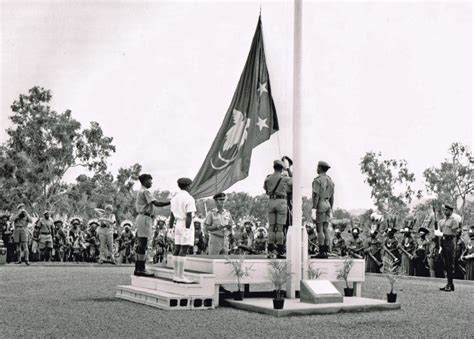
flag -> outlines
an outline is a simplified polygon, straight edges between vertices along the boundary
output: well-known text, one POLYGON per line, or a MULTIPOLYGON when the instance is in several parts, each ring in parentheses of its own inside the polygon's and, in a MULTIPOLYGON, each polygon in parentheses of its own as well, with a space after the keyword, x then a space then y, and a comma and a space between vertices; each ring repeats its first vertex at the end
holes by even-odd
POLYGON ((247 60, 230 105, 215 139, 198 173, 194 179, 190 189, 191 195, 195 198, 209 197, 230 187, 236 182, 248 177, 252 151, 256 146, 269 139, 272 134, 279 130, 277 115, 271 93, 271 89, 268 71, 265 59, 261 18, 259 17, 257 26, 247 60))

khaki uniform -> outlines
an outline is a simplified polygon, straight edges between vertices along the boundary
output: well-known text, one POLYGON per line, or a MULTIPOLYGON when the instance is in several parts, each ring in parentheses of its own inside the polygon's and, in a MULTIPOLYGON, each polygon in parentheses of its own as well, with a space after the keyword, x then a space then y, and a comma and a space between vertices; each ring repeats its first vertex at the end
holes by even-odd
POLYGON ((319 176, 314 179, 312 184, 313 198, 313 207, 316 206, 316 223, 327 223, 330 218, 330 214, 332 207, 334 199, 334 191, 335 185, 331 178, 325 173, 321 173, 319 176), (315 198, 318 201, 314 201, 315 198))
POLYGON ((279 251, 283 253, 284 249, 282 247, 285 242, 283 228, 287 220, 287 211, 288 207, 287 202, 287 195, 292 189, 292 178, 284 176, 280 172, 275 172, 267 176, 264 182, 264 188, 269 198, 269 226, 268 239, 269 251, 272 251, 273 247, 275 244, 280 247, 279 251))
POLYGON ((41 218, 39 222, 39 249, 42 250, 45 248, 53 249, 53 221, 50 219, 46 220, 45 218, 41 218))
POLYGON ((223 209, 220 213, 216 207, 208 213, 204 222, 205 231, 209 232, 209 255, 214 255, 227 254, 229 245, 228 241, 228 237, 230 232, 227 228, 221 228, 221 226, 233 226, 234 222, 230 213, 227 209, 223 209))
POLYGON ((149 190, 142 186, 137 194, 136 205, 136 210, 138 214, 135 223, 137 230, 137 237, 152 237, 152 231, 154 214, 153 203, 152 203, 155 199, 152 195, 149 190))

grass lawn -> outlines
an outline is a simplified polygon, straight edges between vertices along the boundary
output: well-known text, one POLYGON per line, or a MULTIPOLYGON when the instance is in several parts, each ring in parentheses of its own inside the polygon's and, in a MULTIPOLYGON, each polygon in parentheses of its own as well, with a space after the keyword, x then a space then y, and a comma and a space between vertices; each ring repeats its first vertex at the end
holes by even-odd
MULTIPOLYGON (((164 311, 114 298, 116 284, 129 284, 132 267, 105 266, 48 266, 0 266, 0 338, 33 337, 55 337, 137 338, 154 337, 167 338, 182 337, 205 338, 244 338, 329 337, 474 337, 473 315, 474 305, 474 284, 458 284, 454 293, 442 292, 438 290, 446 281, 400 279, 395 286, 403 309, 394 311, 313 316, 298 316, 278 319, 269 316, 222 307, 214 310, 188 311, 164 311)), ((386 277, 368 276, 363 288, 363 297, 384 298, 389 286, 386 277)))

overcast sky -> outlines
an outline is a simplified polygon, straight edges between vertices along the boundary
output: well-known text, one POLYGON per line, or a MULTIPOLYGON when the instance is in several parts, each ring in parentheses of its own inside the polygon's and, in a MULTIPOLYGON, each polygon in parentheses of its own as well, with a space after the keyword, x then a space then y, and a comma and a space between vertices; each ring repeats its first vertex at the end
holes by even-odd
MULTIPOLYGON (((154 188, 176 191, 176 178, 183 176, 194 177, 202 163, 219 128, 241 74, 255 29, 261 2, 264 39, 271 84, 282 131, 254 150, 249 178, 229 189, 261 195, 264 176, 272 171, 272 160, 292 152, 292 70, 293 18, 291 2, 250 1, 242 2, 147 2, 39 1, 33 2, 1 1, 1 37, 0 142, 5 141, 11 102, 36 84, 53 91, 52 107, 57 111, 72 110, 73 116, 85 126, 91 121, 99 121, 106 135, 113 136, 117 151, 111 158, 111 171, 139 162, 154 178, 154 188)), ((446 155, 449 144, 457 140, 472 146, 472 9, 470 3, 353 3, 305 2, 303 20, 302 135, 294 137, 303 149, 303 193, 309 195, 317 161, 322 158, 333 165, 329 173, 336 183, 336 206, 349 209, 371 207, 370 192, 360 173, 359 162, 365 151, 381 151, 385 157, 406 159, 423 187, 422 173, 425 168, 438 164, 446 155)), ((73 180, 79 173, 70 172, 67 180, 73 180)))

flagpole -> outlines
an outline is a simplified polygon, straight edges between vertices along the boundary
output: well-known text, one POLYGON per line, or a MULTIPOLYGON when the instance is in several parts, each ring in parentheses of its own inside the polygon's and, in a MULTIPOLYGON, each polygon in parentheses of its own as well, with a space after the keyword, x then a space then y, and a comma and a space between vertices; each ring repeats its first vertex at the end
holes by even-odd
POLYGON ((293 158, 294 162, 293 169, 293 224, 288 232, 289 236, 287 243, 287 262, 289 266, 291 274, 287 277, 287 297, 292 298, 296 298, 296 291, 299 291, 300 280, 302 279, 302 263, 303 259, 302 242, 303 233, 302 220, 302 204, 301 179, 302 169, 301 156, 299 144, 301 112, 301 71, 302 49, 302 0, 294 0, 294 17, 293 28, 294 32, 293 41, 293 136, 293 158))

